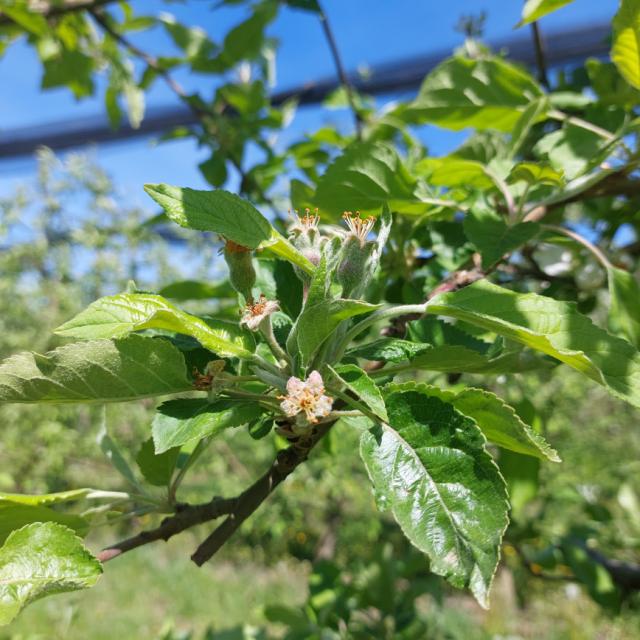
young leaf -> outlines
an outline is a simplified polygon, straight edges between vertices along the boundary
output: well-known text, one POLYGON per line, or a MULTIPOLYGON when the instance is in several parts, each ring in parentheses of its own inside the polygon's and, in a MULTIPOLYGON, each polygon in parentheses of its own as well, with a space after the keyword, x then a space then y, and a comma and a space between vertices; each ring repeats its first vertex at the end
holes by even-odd
POLYGON ((72 530, 64 526, 50 522, 30 524, 11 534, 0 550, 0 625, 5 625, 11 622, 26 605, 44 596, 87 588, 95 584, 103 571, 100 562, 90 554, 72 530))
POLYGON ((223 190, 205 191, 176 187, 164 184, 147 184, 144 188, 148 195, 160 205, 172 221, 183 227, 203 231, 215 232, 236 243, 254 249, 258 248, 262 242, 267 241, 271 238, 272 228, 267 219, 250 203, 236 195, 223 190))
POLYGON ((0 366, 0 403, 54 403, 121 402, 142 398, 176 393, 192 389, 192 383, 188 380, 184 358, 178 349, 166 340, 133 335, 126 338, 114 340, 99 340, 67 345, 43 355, 35 353, 21 353, 7 359, 0 366))
POLYGON ((469 212, 465 217, 463 224, 465 235, 478 249, 482 256, 483 267, 487 268, 494 264, 506 254, 516 249, 533 238, 539 232, 539 227, 536 223, 528 222, 519 223, 509 226, 497 214, 484 210, 469 212))
POLYGON ((496 466, 484 448, 484 438, 474 422, 464 417, 449 404, 421 392, 418 387, 404 391, 402 386, 390 385, 384 392, 390 424, 382 424, 362 434, 360 451, 377 494, 389 506, 408 539, 429 557, 431 571, 445 577, 456 587, 469 587, 480 604, 487 608, 489 590, 498 563, 501 540, 508 522, 506 488, 496 466))
POLYGON ((618 329, 635 347, 640 347, 640 286, 635 276, 631 273, 615 267, 609 267, 608 272, 609 290, 611 298, 609 320, 611 328, 618 329))
POLYGON ((359 399, 377 416, 382 420, 387 421, 388 419, 384 401, 380 390, 373 380, 359 367, 355 365, 346 364, 337 366, 333 369, 329 367, 331 371, 337 378, 341 382, 359 399))
POLYGON ((146 184, 145 190, 164 210, 169 218, 181 226, 193 229, 218 233, 227 239, 251 249, 266 247, 281 257, 294 263, 309 273, 313 272, 313 265, 273 228, 266 218, 250 203, 236 195, 223 190, 205 191, 183 188, 162 184, 146 184))
POLYGON ((613 394, 640 408, 640 354, 627 342, 610 334, 593 324, 591 320, 577 311, 574 305, 535 294, 520 294, 481 280, 457 292, 440 294, 429 303, 428 312, 456 318, 483 328, 547 354, 567 364, 607 388, 613 394))
POLYGON ((166 486, 170 483, 180 451, 179 447, 171 448, 160 454, 155 453, 153 439, 149 437, 142 445, 136 457, 136 462, 145 479, 152 485, 162 487, 166 486))
POLYGON ((611 58, 621 74, 631 86, 640 90, 640 0, 621 0, 620 7, 613 20, 613 42, 611 52, 611 58))
POLYGON ((317 350, 339 325, 344 320, 376 310, 382 306, 364 302, 359 300, 343 299, 337 299, 323 301, 311 306, 306 305, 296 323, 296 334, 297 344, 303 363, 308 363, 317 350))
POLYGON ((525 71, 499 58, 470 59, 457 56, 444 61, 425 78, 417 99, 407 108, 406 117, 411 121, 436 124, 442 127, 457 130, 472 127, 480 130, 489 129, 510 132, 532 100, 543 95, 542 91, 535 81, 525 71))
POLYGON ((542 17, 572 2, 574 0, 527 0, 522 11, 522 19, 516 26, 517 28, 538 20, 542 17))
POLYGON ((36 522, 55 522, 74 530, 80 536, 85 536, 89 528, 89 524, 86 519, 78 515, 59 512, 44 506, 40 506, 16 503, 4 500, 0 504, 0 544, 5 541, 11 532, 19 529, 26 525, 36 522))
POLYGON ((198 340, 203 346, 221 357, 250 357, 251 344, 247 335, 234 324, 216 320, 207 321, 182 311, 158 295, 134 293, 103 297, 94 302, 82 312, 55 330, 58 335, 84 339, 103 338, 117 338, 132 332, 145 329, 161 329, 192 336, 198 340))
POLYGON ((168 401, 159 406, 152 424, 152 433, 156 454, 161 454, 174 447, 179 447, 190 441, 208 436, 215 436, 227 428, 241 426, 260 416, 260 408, 254 403, 240 403, 229 400, 219 400, 211 403, 205 398, 185 398, 168 401))

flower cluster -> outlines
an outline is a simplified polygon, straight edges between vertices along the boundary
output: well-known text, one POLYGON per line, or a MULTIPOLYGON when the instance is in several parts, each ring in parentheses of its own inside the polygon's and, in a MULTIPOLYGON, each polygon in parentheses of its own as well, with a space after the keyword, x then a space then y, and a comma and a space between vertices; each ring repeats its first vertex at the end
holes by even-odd
POLYGON ((262 293, 257 302, 247 304, 241 318, 240 323, 245 325, 252 331, 257 331, 262 321, 268 317, 274 312, 279 310, 279 306, 277 301, 269 301, 262 293))
POLYGON ((282 409, 286 415, 292 417, 304 412, 307 422, 316 423, 318 418, 325 417, 331 412, 333 402, 332 398, 324 394, 325 390, 322 378, 318 371, 312 371, 304 382, 296 377, 290 377, 287 383, 287 396, 280 396, 282 409))

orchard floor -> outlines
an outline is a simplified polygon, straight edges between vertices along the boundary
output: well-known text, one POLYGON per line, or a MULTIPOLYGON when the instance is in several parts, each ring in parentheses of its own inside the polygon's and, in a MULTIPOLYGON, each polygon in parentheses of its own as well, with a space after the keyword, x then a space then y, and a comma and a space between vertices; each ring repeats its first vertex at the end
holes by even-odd
MULTIPOLYGON (((244 625, 264 625, 262 606, 281 602, 301 603, 305 597, 307 564, 293 561, 280 562, 270 568, 249 562, 238 564, 220 559, 200 570, 187 559, 194 540, 184 538, 140 549, 110 563, 98 586, 86 592, 53 597, 33 604, 11 625, 0 631, 0 640, 200 640, 206 637, 206 630, 238 630, 244 625)), ((453 594, 442 609, 436 609, 429 600, 422 603, 436 623, 433 640, 534 640, 634 640, 639 637, 640 621, 638 614, 624 613, 616 618, 609 618, 573 585, 537 584, 525 610, 517 607, 508 571, 497 576, 490 612, 482 612, 469 597, 453 594)), ((242 640, 243 633, 229 633, 224 640, 242 640)), ((269 637, 279 638, 278 628, 273 628, 269 637)))

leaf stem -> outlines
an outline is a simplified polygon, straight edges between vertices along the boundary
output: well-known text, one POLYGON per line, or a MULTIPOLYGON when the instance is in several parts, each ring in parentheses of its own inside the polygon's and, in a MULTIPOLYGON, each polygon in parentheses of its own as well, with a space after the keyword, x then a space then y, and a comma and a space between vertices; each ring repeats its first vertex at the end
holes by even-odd
POLYGON ((558 233, 567 236, 588 249, 606 270, 609 270, 614 267, 610 261, 601 249, 579 234, 567 228, 555 225, 548 225, 542 225, 544 229, 558 233))
POLYGON ((617 140, 617 136, 609 131, 585 120, 578 117, 569 115, 557 109, 553 109, 548 112, 548 117, 583 129, 591 132, 606 140, 611 143, 617 140))

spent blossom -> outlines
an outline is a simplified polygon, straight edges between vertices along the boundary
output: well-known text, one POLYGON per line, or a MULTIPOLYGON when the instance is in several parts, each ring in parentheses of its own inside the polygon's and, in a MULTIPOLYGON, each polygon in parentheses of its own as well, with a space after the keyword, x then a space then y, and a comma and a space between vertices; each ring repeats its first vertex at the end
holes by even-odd
POLYGON ((268 317, 274 312, 279 310, 279 305, 277 301, 271 301, 266 298, 264 294, 261 294, 257 302, 247 304, 241 318, 240 323, 245 325, 252 331, 257 331, 262 321, 268 317))
POLYGON ((296 377, 290 377, 286 386, 287 396, 280 396, 282 409, 286 415, 292 417, 304 412, 307 422, 316 423, 318 418, 325 417, 332 411, 333 399, 325 394, 324 384, 321 376, 318 371, 312 371, 304 382, 296 377))

